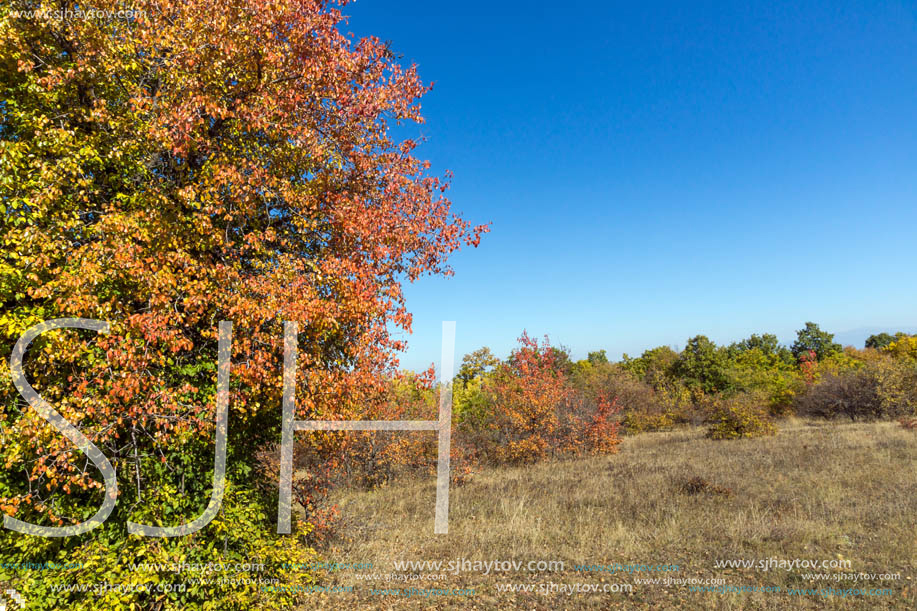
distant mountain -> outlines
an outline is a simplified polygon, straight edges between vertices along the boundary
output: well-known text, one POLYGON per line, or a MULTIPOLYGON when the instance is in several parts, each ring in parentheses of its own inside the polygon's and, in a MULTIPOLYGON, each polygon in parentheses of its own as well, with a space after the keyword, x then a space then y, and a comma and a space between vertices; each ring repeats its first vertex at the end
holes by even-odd
POLYGON ((869 336, 884 332, 894 335, 898 331, 910 334, 917 334, 917 326, 891 327, 864 327, 835 333, 834 341, 845 346, 851 345, 857 348, 863 348, 866 340, 869 336))

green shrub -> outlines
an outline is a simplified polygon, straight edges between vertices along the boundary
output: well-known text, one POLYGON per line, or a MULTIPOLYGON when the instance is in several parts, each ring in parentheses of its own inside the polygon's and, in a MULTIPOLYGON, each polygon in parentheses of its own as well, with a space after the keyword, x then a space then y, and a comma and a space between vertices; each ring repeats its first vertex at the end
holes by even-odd
MULTIPOLYGON (((266 586, 304 587, 314 582, 311 571, 302 569, 318 557, 303 541, 310 527, 300 522, 292 535, 276 535, 275 509, 265 506, 251 491, 228 482, 222 509, 212 522, 195 534, 173 538, 156 538, 127 535, 125 527, 125 513, 120 506, 105 524, 80 537, 45 538, 6 532, 0 549, 0 573, 0 580, 17 590, 28 603, 28 609, 94 611, 100 609, 208 610, 287 609, 293 606, 295 594, 264 590, 266 586), (11 569, 7 567, 51 564, 75 567, 62 570, 11 569), (161 584, 168 592, 142 591, 146 584, 161 584), (206 566, 232 566, 231 570, 199 570, 206 566), (190 570, 177 571, 180 565, 195 567, 190 570), (254 564, 246 570, 235 564, 254 564)), ((148 512, 138 511, 130 515, 133 520, 148 512)))
POLYGON ((768 415, 766 404, 757 396, 753 394, 743 394, 728 399, 720 398, 712 399, 710 407, 710 425, 707 432, 707 436, 712 439, 726 439, 751 438, 772 435, 776 433, 776 427, 768 415))
POLYGON ((651 413, 647 413, 639 411, 632 411, 625 414, 622 423, 625 429, 628 434, 638 434, 644 432, 669 430, 675 425, 677 416, 668 412, 651 413))

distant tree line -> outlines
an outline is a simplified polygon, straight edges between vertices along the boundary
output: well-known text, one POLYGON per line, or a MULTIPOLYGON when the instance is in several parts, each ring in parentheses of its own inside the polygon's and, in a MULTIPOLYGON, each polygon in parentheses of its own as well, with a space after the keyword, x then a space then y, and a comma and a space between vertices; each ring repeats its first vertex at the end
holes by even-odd
MULTIPOLYGON (((591 351, 585 360, 571 361, 568 351, 545 343, 540 349, 550 354, 556 384, 565 384, 569 392, 557 396, 565 402, 554 407, 556 413, 579 409, 594 410, 600 396, 615 406, 617 420, 627 433, 666 429, 681 424, 707 424, 711 438, 749 437, 776 432, 775 420, 791 415, 858 420, 884 418, 913 418, 917 412, 917 335, 881 333, 868 338, 863 349, 842 346, 814 322, 806 322, 790 346, 782 345, 774 334, 756 334, 728 345, 718 345, 702 334, 689 338, 681 352, 664 345, 647 350, 637 358, 626 355, 618 362, 609 361, 606 350, 591 351)), ((466 355, 455 381, 455 408, 459 425, 478 434, 492 425, 495 415, 506 409, 493 387, 504 364, 485 347, 466 355)), ((512 437, 504 432, 499 443, 512 437)))

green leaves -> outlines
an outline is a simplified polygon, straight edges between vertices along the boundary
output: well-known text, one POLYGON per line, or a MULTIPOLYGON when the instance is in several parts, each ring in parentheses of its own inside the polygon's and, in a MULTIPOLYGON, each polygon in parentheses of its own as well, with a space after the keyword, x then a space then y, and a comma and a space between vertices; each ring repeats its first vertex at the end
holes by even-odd
POLYGON ((825 358, 842 350, 842 346, 833 341, 834 335, 821 330, 817 324, 812 322, 806 322, 805 327, 797 332, 797 338, 791 348, 794 355, 798 358, 804 353, 811 351, 815 353, 817 360, 821 361, 825 358))

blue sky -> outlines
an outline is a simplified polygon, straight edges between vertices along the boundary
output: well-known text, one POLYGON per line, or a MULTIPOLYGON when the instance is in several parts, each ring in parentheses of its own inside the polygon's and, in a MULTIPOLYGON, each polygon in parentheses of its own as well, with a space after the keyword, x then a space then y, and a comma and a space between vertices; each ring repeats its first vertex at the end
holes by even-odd
POLYGON ((450 198, 466 219, 493 224, 478 249, 465 249, 452 259, 455 277, 422 279, 405 289, 415 328, 401 366, 418 369, 438 360, 441 320, 457 320, 456 359, 484 344, 505 357, 523 329, 569 347, 575 359, 602 347, 614 358, 662 344, 681 346, 688 337, 703 333, 721 344, 766 331, 788 341, 808 319, 833 332, 917 325, 917 245, 917 4, 898 2, 550 2, 432 2, 359 0, 343 9, 351 20, 342 30, 386 39, 436 87, 423 101, 425 144, 417 150, 437 171, 455 172, 450 198))

